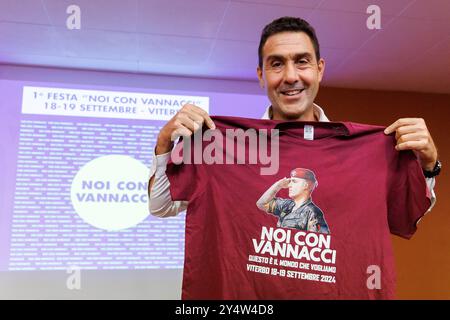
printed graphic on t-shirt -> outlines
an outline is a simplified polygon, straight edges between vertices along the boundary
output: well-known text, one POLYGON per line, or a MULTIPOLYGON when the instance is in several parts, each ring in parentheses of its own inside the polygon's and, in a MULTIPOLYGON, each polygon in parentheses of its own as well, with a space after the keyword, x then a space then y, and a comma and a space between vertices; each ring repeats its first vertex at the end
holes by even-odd
POLYGON ((289 188, 289 195, 290 199, 286 199, 275 197, 267 199, 266 192, 258 202, 265 211, 278 217, 277 227, 293 228, 299 230, 310 231, 327 234, 330 234, 330 229, 326 221, 322 211, 312 200, 311 194, 319 184, 313 171, 302 168, 296 168, 290 172, 290 178, 283 181, 278 181, 269 188, 268 192, 277 192, 284 188, 289 188))

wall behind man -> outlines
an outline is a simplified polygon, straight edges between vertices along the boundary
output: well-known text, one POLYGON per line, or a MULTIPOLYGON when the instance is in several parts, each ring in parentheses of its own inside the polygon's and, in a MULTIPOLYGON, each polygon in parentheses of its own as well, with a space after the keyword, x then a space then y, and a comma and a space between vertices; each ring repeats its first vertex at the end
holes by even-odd
POLYGON ((450 199, 448 195, 450 191, 450 175, 448 167, 450 160, 450 141, 449 137, 450 127, 449 123, 450 115, 450 94, 434 94, 361 90, 330 88, 321 88, 316 102, 325 109, 328 117, 333 120, 340 121, 349 121, 388 126, 399 118, 408 117, 419 117, 424 119, 438 148, 439 157, 443 164, 443 172, 437 177, 436 186, 437 202, 432 211, 419 222, 417 232, 410 241, 394 236, 392 238, 396 258, 398 279, 397 294, 398 299, 450 299, 450 199))

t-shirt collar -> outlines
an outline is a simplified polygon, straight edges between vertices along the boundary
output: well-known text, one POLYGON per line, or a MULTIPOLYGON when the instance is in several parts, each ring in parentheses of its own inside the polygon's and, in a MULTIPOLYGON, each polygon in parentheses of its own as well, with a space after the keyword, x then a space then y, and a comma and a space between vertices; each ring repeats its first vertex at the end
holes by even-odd
MULTIPOLYGON (((324 110, 318 105, 314 103, 313 106, 315 119, 318 119, 318 122, 325 122, 323 123, 331 122, 325 114, 324 110)), ((335 122, 336 126, 332 127, 338 132, 339 132, 344 135, 350 135, 352 131, 352 129, 347 123, 343 122, 335 122)), ((272 106, 268 106, 262 118, 263 119, 267 120, 271 120, 272 116, 272 106)))

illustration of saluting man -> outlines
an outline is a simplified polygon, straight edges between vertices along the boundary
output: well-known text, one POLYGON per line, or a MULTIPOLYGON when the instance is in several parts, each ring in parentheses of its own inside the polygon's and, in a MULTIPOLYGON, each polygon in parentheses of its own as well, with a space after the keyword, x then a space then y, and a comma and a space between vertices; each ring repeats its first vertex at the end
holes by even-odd
POLYGON ((290 178, 284 178, 274 183, 260 198, 256 204, 259 209, 272 214, 278 217, 277 227, 293 228, 306 231, 310 231, 329 234, 330 230, 325 220, 324 215, 320 208, 313 203, 311 196, 312 192, 318 185, 314 172, 308 169, 300 168, 296 168, 290 172, 290 178), (290 199, 285 199, 274 196, 283 188, 289 188, 289 195, 290 199))

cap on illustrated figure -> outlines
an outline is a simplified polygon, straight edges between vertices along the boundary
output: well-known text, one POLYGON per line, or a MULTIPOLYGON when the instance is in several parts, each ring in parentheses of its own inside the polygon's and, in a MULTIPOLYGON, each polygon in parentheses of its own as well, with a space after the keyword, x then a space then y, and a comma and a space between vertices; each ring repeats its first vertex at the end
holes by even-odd
POLYGON ((317 181, 314 172, 308 169, 302 168, 296 168, 291 171, 290 176, 293 177, 304 179, 308 180, 312 182, 317 186, 317 181))

